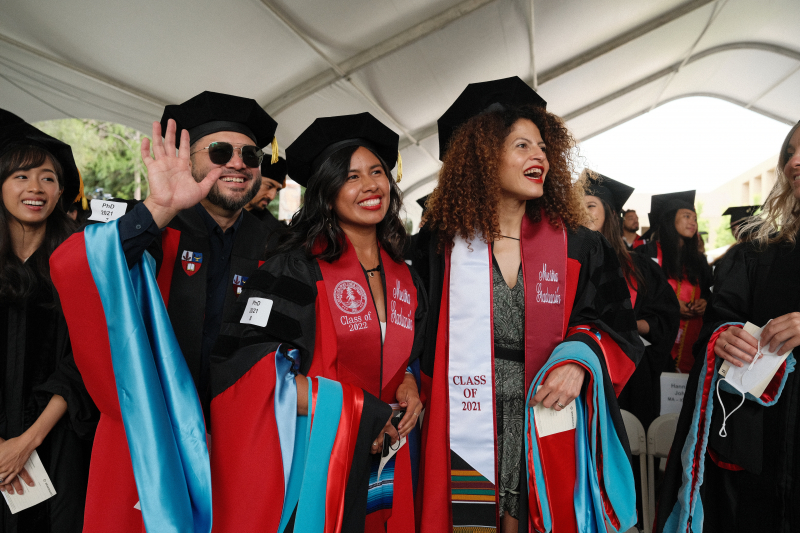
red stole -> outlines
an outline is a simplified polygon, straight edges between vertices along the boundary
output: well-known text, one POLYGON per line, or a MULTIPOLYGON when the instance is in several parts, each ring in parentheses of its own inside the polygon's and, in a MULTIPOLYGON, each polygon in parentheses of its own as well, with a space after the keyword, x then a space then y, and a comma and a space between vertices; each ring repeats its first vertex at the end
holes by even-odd
MULTIPOLYGON (((485 243, 478 241, 468 244, 475 253, 464 254, 465 243, 457 243, 459 253, 449 252, 445 258, 445 280, 437 341, 435 368, 423 442, 424 453, 420 485, 421 517, 420 523, 422 532, 438 532, 469 524, 491 528, 497 526, 497 473, 490 463, 497 464, 494 419, 494 366, 491 286, 492 280, 491 252, 485 243), (488 387, 491 422, 480 420, 487 406, 469 400, 486 396, 483 387, 488 387), (477 381, 472 375, 488 364, 491 374, 477 381), (492 504, 494 518, 487 517, 485 511, 488 501, 492 504), (460 331, 453 330, 452 324, 466 324, 460 331), (485 453, 491 458, 488 466, 483 466, 485 453), (472 305, 461 305, 460 300, 472 300, 472 305), (474 281, 489 287, 475 287, 474 281), (454 456, 460 465, 450 464, 454 456), (472 369, 462 375, 460 369, 472 369)), ((563 341, 574 297, 568 291, 574 291, 580 264, 574 272, 567 273, 567 238, 564 226, 554 227, 545 216, 536 224, 526 216, 522 221, 521 248, 525 296, 525 371, 527 388, 558 344, 563 341)))
MULTIPOLYGON (((700 331, 702 328, 703 318, 701 316, 689 319, 685 319, 681 318, 678 333, 672 348, 671 353, 672 357, 675 362, 676 368, 680 373, 689 373, 694 363, 694 357, 692 353, 692 347, 699 337, 700 331)), ((700 288, 694 285, 687 279, 675 280, 671 278, 667 280, 672 287, 679 301, 687 303, 691 303, 700 297, 700 288)))
MULTIPOLYGON (((404 377, 414 340, 414 322, 417 305, 416 289, 407 265, 393 261, 384 250, 380 251, 386 286, 386 338, 381 347, 381 329, 371 292, 354 248, 348 241, 341 257, 335 262, 318 261, 323 280, 318 286, 320 299, 325 297, 335 335, 335 353, 332 360, 323 362, 325 367, 335 369, 336 375, 320 374, 325 377, 352 384, 364 389, 388 404, 396 401, 395 394, 404 377)), ((318 341, 330 343, 332 339, 318 336, 318 341)), ((309 375, 314 375, 314 364, 309 375)))

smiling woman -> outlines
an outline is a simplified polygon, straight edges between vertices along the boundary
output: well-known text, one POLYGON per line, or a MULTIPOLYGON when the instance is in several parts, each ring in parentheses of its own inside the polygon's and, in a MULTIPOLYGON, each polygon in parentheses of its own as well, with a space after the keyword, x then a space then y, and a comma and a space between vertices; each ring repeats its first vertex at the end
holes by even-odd
MULTIPOLYGON (((350 455, 347 471, 331 471, 327 493, 314 494, 314 498, 341 499, 343 514, 326 518, 344 531, 403 532, 415 530, 413 482, 418 458, 419 435, 416 430, 422 408, 419 391, 419 362, 427 305, 420 281, 403 261, 403 248, 407 237, 400 216, 401 194, 391 172, 398 159, 398 135, 367 113, 318 119, 286 150, 289 176, 306 188, 304 205, 295 215, 287 233, 246 285, 239 302, 270 301, 271 309, 265 324, 240 326, 241 313, 229 317, 218 344, 217 358, 226 367, 219 374, 239 376, 236 387, 245 387, 256 366, 273 358, 280 345, 295 347, 300 355, 299 372, 310 377, 318 376, 363 388, 365 408, 373 403, 393 404, 395 415, 369 431, 366 449, 350 455), (347 484, 347 490, 334 495, 336 484, 347 484), (391 449, 397 452, 382 465, 391 449)), ((215 412, 222 412, 229 394, 221 390, 212 402, 212 427, 215 412)), ((295 531, 308 516, 302 501, 298 504, 295 531)), ((295 503, 287 503, 284 512, 293 513, 295 503)), ((225 515, 239 515, 233 507, 225 515)), ((220 515, 215 507, 215 529, 220 515)), ((238 498, 235 505, 247 505, 238 498)))
POLYGON ((46 524, 36 531, 78 532, 82 529, 91 441, 82 439, 92 435, 94 428, 94 407, 83 385, 72 356, 66 324, 50 279, 49 259, 54 249, 71 234, 73 227, 64 210, 62 200, 71 204, 81 183, 69 147, 16 118, 0 111, 0 181, 2 185, 2 203, 0 207, 0 367, 5 369, 0 385, 5 393, 0 419, 0 489, 12 494, 26 492, 34 482, 24 465, 35 449, 56 490, 56 496, 43 503, 12 516, 6 505, 0 519, 0 530, 6 532, 33 530, 34 524, 46 524))

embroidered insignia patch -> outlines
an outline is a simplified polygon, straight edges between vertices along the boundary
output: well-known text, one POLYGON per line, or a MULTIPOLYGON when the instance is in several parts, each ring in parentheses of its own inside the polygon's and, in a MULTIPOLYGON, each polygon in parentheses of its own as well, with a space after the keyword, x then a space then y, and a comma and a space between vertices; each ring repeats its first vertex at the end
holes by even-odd
POLYGON ((334 289, 334 299, 335 303, 340 310, 349 314, 357 314, 361 312, 365 309, 367 302, 367 296, 365 290, 356 282, 349 280, 343 280, 338 283, 334 289))
POLYGON ((234 275, 233 280, 233 285, 234 291, 237 296, 241 294, 243 290, 243 286, 249 278, 241 275, 234 275))
POLYGON ((198 253, 184 250, 181 256, 181 263, 186 275, 191 276, 198 272, 202 264, 203 258, 202 253, 198 253))

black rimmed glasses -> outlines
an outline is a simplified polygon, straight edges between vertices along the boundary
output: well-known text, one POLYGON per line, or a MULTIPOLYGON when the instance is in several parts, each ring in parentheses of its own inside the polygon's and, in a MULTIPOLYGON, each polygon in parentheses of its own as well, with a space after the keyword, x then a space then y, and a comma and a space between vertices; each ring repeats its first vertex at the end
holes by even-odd
POLYGON ((238 150, 243 163, 250 168, 259 168, 264 156, 264 152, 256 146, 252 145, 235 146, 227 142, 213 142, 207 146, 197 150, 189 155, 193 155, 199 151, 208 150, 209 157, 212 163, 219 165, 224 165, 228 163, 233 156, 235 150, 238 150))

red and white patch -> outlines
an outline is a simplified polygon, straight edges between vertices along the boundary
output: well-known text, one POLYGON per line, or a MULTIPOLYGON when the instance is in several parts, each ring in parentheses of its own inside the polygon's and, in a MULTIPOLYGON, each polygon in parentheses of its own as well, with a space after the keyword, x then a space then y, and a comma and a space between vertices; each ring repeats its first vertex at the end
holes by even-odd
POLYGON ((349 280, 343 280, 338 283, 334 289, 334 299, 335 303, 340 310, 349 314, 356 314, 360 313, 365 309, 367 302, 367 296, 365 290, 357 282, 349 280))
POLYGON ((186 275, 191 276, 198 272, 202 264, 203 258, 202 253, 198 253, 184 250, 181 256, 181 263, 186 275))

